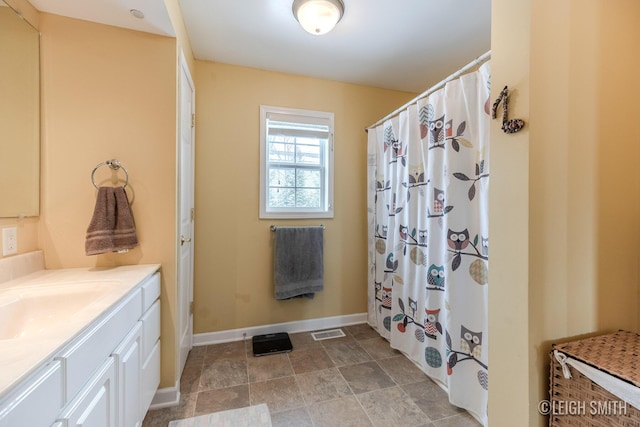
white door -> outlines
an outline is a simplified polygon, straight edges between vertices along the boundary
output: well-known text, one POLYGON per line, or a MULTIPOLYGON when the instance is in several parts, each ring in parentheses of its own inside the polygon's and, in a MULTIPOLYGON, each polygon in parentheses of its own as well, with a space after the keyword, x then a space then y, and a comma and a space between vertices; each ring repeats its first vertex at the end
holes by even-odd
POLYGON ((178 373, 181 374, 184 367, 188 353, 192 346, 192 329, 193 261, 194 179, 194 114, 195 110, 194 99, 194 87, 188 67, 181 52, 179 84, 180 96, 179 163, 179 231, 178 300, 178 373))

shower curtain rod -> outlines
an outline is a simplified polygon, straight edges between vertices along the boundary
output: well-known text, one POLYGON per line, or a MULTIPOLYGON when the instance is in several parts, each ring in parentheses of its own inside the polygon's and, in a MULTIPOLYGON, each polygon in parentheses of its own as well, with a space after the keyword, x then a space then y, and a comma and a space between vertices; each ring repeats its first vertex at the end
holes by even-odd
POLYGON ((466 65, 419 95, 394 111, 371 125, 365 128, 365 132, 368 132, 368 130, 375 127, 404 110, 410 105, 427 96, 444 86, 446 83, 459 77, 470 69, 480 65, 490 59, 491 55, 491 49, 466 65))

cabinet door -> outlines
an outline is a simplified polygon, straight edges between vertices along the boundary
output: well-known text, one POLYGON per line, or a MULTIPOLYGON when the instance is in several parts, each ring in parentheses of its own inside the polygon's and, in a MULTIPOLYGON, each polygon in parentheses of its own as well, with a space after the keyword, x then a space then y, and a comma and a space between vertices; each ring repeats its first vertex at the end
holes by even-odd
POLYGON ((63 412, 62 420, 66 422, 67 427, 116 427, 115 376, 115 365, 113 357, 109 357, 100 367, 93 377, 89 380, 85 386, 71 403, 67 406, 63 412))
POLYGON ((148 358, 144 362, 142 368, 142 376, 141 413, 144 416, 149 408, 158 387, 160 380, 160 340, 157 340, 148 358))
POLYGON ((143 329, 142 332, 142 360, 146 361, 160 336, 161 329, 160 306, 160 300, 157 300, 144 314, 141 319, 143 329))
POLYGON ((116 366, 117 400, 117 418, 119 427, 135 427, 141 423, 140 404, 141 383, 140 379, 142 362, 141 357, 141 324, 139 321, 129 334, 113 353, 116 366))

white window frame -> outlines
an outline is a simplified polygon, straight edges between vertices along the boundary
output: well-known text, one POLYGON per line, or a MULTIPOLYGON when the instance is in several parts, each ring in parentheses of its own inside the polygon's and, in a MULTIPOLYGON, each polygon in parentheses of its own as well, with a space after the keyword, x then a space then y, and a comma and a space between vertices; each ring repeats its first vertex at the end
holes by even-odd
POLYGON ((292 219, 317 218, 333 218, 334 176, 334 116, 333 112, 327 112, 261 105, 260 110, 260 207, 259 218, 292 219), (309 123, 316 124, 320 122, 329 126, 326 148, 325 164, 323 168, 323 178, 321 188, 323 202, 321 208, 271 208, 267 206, 268 200, 268 178, 269 164, 267 140, 268 125, 267 119, 277 117, 279 121, 292 121, 304 123, 307 118, 309 123))

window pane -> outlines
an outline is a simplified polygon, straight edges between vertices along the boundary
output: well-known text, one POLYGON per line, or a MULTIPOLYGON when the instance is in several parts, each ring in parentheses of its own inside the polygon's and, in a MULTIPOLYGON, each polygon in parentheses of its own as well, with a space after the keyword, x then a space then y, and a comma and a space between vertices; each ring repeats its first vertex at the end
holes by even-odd
POLYGON ((314 169, 297 169, 297 178, 296 185, 297 187, 316 188, 320 189, 321 185, 321 174, 320 170, 314 169))
POLYGON ((296 187, 296 170, 292 168, 277 168, 271 167, 269 170, 269 187, 296 187))
POLYGON ((320 201, 320 190, 310 189, 298 189, 296 193, 296 207, 313 208, 318 208, 321 206, 320 201))
POLYGON ((323 144, 326 140, 326 139, 315 138, 311 138, 299 137, 295 139, 298 144, 312 145, 319 146, 322 140, 323 144))
POLYGON ((268 143, 269 151, 269 161, 286 162, 291 163, 295 162, 294 161, 295 144, 281 143, 273 142, 268 143))
POLYGON ((272 208, 295 207, 295 189, 279 188, 269 188, 269 195, 268 206, 272 208))
POLYGON ((296 147, 296 162, 298 163, 309 164, 320 165, 320 146, 303 145, 297 144, 296 147))

